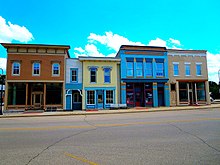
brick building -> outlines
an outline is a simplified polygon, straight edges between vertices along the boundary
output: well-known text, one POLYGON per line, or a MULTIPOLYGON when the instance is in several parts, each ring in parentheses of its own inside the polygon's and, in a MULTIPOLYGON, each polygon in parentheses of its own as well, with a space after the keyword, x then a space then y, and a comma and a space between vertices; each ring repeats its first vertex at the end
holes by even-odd
POLYGON ((69 57, 69 52, 70 46, 62 45, 51 45, 29 44, 14 44, 4 43, 2 44, 7 50, 7 65, 6 80, 5 103, 5 109, 44 109, 44 110, 53 108, 54 109, 64 109, 65 83, 65 59, 69 57))

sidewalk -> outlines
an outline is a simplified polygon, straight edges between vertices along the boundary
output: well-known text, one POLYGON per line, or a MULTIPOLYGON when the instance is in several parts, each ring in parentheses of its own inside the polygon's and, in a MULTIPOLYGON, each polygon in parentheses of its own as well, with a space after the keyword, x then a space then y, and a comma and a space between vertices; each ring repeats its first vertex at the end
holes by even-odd
POLYGON ((4 114, 2 115, 0 115, 0 118, 5 118, 24 117, 35 117, 54 116, 62 116, 81 115, 92 115, 109 114, 113 114, 130 113, 149 112, 168 111, 190 110, 201 109, 205 109, 220 108, 220 104, 211 104, 213 105, 195 106, 188 106, 170 107, 164 107, 152 108, 140 107, 127 109, 111 110, 106 110, 88 111, 63 111, 65 112, 59 111, 52 112, 36 111, 25 112, 23 111, 16 111, 4 112, 4 114))

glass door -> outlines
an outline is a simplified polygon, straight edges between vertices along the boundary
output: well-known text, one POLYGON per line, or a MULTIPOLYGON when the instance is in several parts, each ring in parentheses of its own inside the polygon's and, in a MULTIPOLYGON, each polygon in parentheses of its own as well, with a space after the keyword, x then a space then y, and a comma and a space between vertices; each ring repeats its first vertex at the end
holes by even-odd
POLYGON ((42 104, 43 100, 42 102, 43 98, 42 100, 43 94, 42 92, 32 92, 32 105, 34 108, 35 109, 40 109, 42 106, 42 104))
POLYGON ((104 105, 103 96, 103 90, 98 90, 97 93, 98 105, 98 109, 103 109, 104 105))

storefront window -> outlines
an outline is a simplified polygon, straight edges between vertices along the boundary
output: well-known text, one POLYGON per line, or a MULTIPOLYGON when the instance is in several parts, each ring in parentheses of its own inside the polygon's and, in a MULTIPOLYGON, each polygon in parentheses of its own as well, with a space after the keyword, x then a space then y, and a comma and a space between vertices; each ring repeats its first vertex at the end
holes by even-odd
POLYGON ((113 104, 113 90, 107 90, 106 93, 106 104, 113 104))
POLYGON ((94 98, 95 94, 94 96, 95 92, 93 91, 87 91, 87 104, 95 104, 95 96, 94 98))
POLYGON ((179 85, 179 96, 180 102, 188 102, 188 94, 187 87, 187 83, 183 82, 180 82, 179 85))
POLYGON ((204 82, 199 82, 201 83, 196 83, 197 89, 197 100, 200 101, 205 101, 206 97, 205 99, 205 86, 204 82))
POLYGON ((128 92, 128 90, 126 96, 127 104, 133 104, 134 100, 134 93, 132 92, 128 92))

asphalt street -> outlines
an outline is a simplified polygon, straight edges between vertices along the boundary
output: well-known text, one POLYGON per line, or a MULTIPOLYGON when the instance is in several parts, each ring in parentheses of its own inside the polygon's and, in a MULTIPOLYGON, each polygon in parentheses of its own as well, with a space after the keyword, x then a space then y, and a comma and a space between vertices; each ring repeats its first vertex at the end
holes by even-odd
POLYGON ((206 109, 200 110, 179 111, 154 112, 119 114, 97 115, 61 116, 45 117, 7 118, 0 118, 0 164, 5 165, 15 165, 62 164, 119 165, 172 164, 220 164, 220 109, 206 109))

